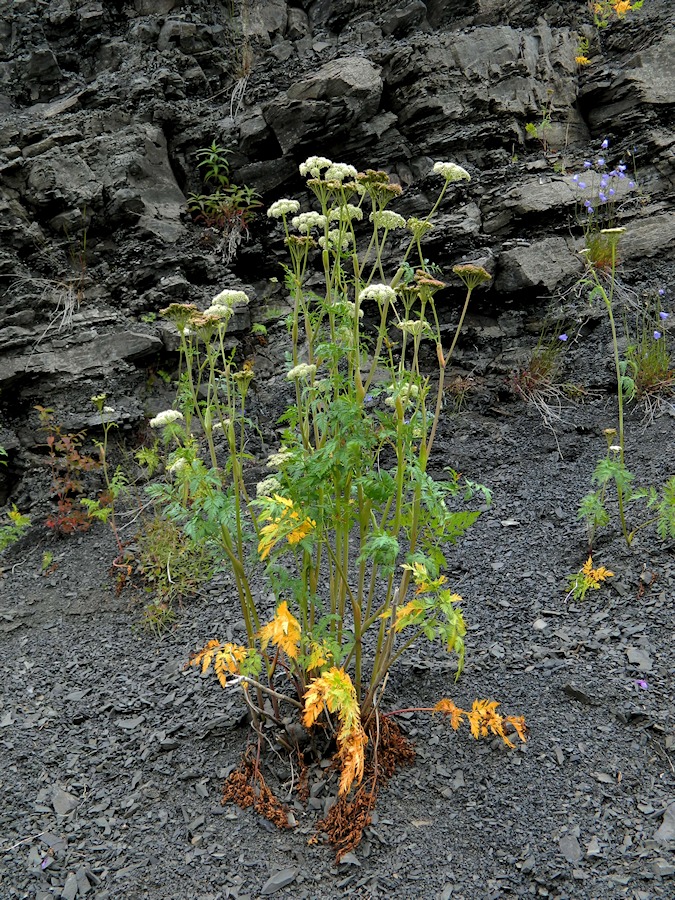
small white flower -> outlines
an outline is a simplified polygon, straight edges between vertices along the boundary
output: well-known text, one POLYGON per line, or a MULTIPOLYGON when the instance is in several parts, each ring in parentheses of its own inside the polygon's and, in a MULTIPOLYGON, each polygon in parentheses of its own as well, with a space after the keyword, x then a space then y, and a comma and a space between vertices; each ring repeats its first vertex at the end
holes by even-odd
POLYGON ((614 444, 609 446, 609 450, 616 453, 620 453, 622 448, 618 445, 614 445, 614 444))
POLYGON ((395 212, 387 210, 375 211, 370 214, 370 220, 378 230, 383 229, 391 230, 405 228, 406 224, 405 218, 395 212))
POLYGON ((302 176, 305 177, 309 175, 314 178, 320 178, 321 170, 331 167, 333 164, 331 160, 325 157, 317 156, 309 156, 299 167, 299 171, 302 176))
POLYGON ((387 285, 375 283, 365 288, 359 295, 359 300, 361 303, 368 300, 374 300, 379 303, 384 303, 388 302, 392 304, 396 302, 396 295, 394 290, 387 285))
POLYGON ((333 163, 327 170, 324 177, 326 181, 332 181, 341 183, 350 178, 352 179, 356 177, 357 171, 355 167, 351 165, 342 163, 333 163))
POLYGON ((328 231, 327 240, 325 235, 318 238, 319 246, 323 249, 338 249, 338 247, 344 251, 349 249, 351 242, 351 234, 342 234, 337 230, 328 231), (340 236, 343 239, 340 241, 340 236))
POLYGON ((354 329, 347 325, 342 325, 336 329, 336 342, 344 348, 353 349, 354 345, 354 329))
POLYGON ((317 365, 301 363, 290 370, 286 376, 287 380, 297 380, 306 379, 310 380, 316 374, 317 365))
POLYGON ((225 289, 213 298, 212 303, 212 307, 224 307, 231 308, 236 305, 248 305, 250 301, 249 297, 244 291, 238 290, 233 290, 225 289))
POLYGON ((228 428, 230 424, 230 418, 226 418, 221 422, 217 422, 212 425, 212 432, 218 432, 222 431, 226 428, 228 428))
POLYGON ((300 203, 296 200, 283 198, 273 203, 269 208, 266 215, 270 218, 280 218, 290 214, 291 215, 297 214, 300 208, 300 203))
POLYGON ((216 319, 225 320, 229 320, 232 314, 232 307, 218 304, 213 304, 204 311, 204 315, 216 319))
POLYGON ((281 482, 274 476, 269 476, 256 485, 256 496, 261 497, 270 496, 281 493, 281 482))
POLYGON ((180 411, 172 409, 168 409, 157 414, 155 417, 150 420, 149 424, 151 428, 159 428, 184 419, 183 415, 180 411))
MULTIPOLYGON (((356 304, 348 300, 342 300, 340 301, 335 301, 328 306, 329 310, 341 315, 347 315, 354 319, 356 312, 356 304)), ((359 318, 363 318, 363 310, 359 309, 359 318)))
POLYGON ((430 221, 418 218, 419 217, 410 217, 406 224, 408 229, 416 236, 421 238, 426 233, 434 228, 434 226, 430 221))
POLYGON ((615 227, 611 228, 601 229, 600 233, 608 235, 620 235, 626 232, 626 227, 615 227))
POLYGON ((174 475, 181 471, 187 464, 187 460, 183 457, 179 457, 176 461, 167 468, 167 472, 174 475))
POLYGON ((290 451, 281 449, 279 452, 269 455, 266 463, 266 467, 272 469, 280 469, 294 454, 290 451))
POLYGON ((326 217, 319 213, 314 211, 306 212, 294 217, 291 221, 293 227, 303 234, 309 234, 310 230, 315 227, 324 229, 326 225, 326 217))
POLYGON ((448 162, 436 162, 433 168, 434 173, 442 176, 449 182, 454 182, 462 180, 470 181, 472 176, 462 167, 454 163, 448 162))
POLYGON ((103 413, 110 414, 114 414, 115 412, 115 408, 108 406, 104 406, 102 410, 103 413))
POLYGON ((423 320, 406 320, 396 324, 396 326, 405 334, 409 334, 417 337, 422 335, 427 329, 427 323, 423 320))
POLYGON ((336 221, 349 222, 355 219, 359 221, 363 219, 363 210, 359 207, 352 204, 345 204, 345 205, 338 207, 332 209, 329 214, 329 221, 336 221))

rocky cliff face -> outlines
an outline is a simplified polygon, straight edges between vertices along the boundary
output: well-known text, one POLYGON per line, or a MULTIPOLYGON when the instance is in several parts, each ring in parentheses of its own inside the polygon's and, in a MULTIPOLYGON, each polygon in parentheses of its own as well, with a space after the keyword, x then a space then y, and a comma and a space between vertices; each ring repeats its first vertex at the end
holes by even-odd
MULTIPOLYGON (((455 191, 440 210, 428 256, 446 269, 460 260, 480 259, 494 271, 490 310, 521 308, 570 284, 579 273, 575 188, 569 176, 608 138, 613 165, 623 157, 637 162, 639 190, 618 204, 621 223, 630 225, 623 252, 629 276, 639 281, 647 268, 672 273, 675 233, 672 113, 675 94, 675 41, 670 0, 647 0, 640 12, 599 32, 590 25, 587 4, 513 0, 294 0, 110 0, 0 0, 0 403, 4 417, 0 439, 18 464, 39 441, 34 404, 56 407, 65 428, 76 429, 96 422, 88 396, 105 391, 123 424, 132 427, 146 412, 148 378, 175 349, 175 335, 156 314, 172 300, 206 303, 223 286, 245 286, 254 298, 250 316, 269 323, 283 314, 283 289, 270 281, 285 253, 279 234, 261 214, 229 265, 218 235, 189 219, 185 195, 200 188, 195 152, 215 141, 231 150, 232 180, 258 190, 266 204, 283 195, 304 198, 296 165, 311 153, 391 172, 406 189, 398 210, 407 215, 426 209, 436 184, 430 174, 434 160, 454 160, 472 172, 472 182, 455 191), (550 116, 544 147, 527 140, 526 124, 541 122, 544 110, 550 116), (581 70, 575 62, 581 37, 589 40, 592 65, 581 70)), ((242 340, 250 323, 245 315, 238 324, 242 340)), ((454 298, 449 290, 447 317, 451 320, 454 298)))

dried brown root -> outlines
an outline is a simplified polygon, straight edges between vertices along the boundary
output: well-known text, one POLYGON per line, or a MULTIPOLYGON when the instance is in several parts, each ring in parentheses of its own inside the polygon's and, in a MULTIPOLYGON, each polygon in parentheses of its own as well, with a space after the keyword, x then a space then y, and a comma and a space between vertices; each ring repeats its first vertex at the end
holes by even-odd
POLYGON ((376 803, 378 792, 402 765, 411 765, 415 758, 415 752, 409 741, 405 738, 396 722, 391 719, 379 717, 379 722, 375 721, 370 731, 370 746, 374 749, 366 762, 364 781, 352 796, 340 796, 328 813, 317 825, 317 831, 325 834, 336 852, 336 863, 360 843, 365 827, 371 823, 371 813, 376 803))
POLYGON ((229 775, 224 786, 222 804, 232 802, 244 809, 251 807, 259 814, 273 823, 279 828, 290 828, 288 810, 276 797, 266 783, 253 755, 250 748, 244 755, 238 768, 229 775))

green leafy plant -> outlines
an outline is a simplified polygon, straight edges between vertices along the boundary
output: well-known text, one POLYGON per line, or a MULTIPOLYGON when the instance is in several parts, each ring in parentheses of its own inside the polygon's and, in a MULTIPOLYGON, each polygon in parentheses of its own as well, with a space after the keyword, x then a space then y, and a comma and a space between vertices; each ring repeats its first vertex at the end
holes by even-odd
POLYGON ((655 415, 662 407, 664 401, 668 401, 675 393, 675 371, 668 343, 668 335, 670 314, 662 308, 665 292, 662 288, 657 294, 645 303, 639 305, 632 329, 626 320, 624 327, 628 338, 624 362, 625 376, 632 380, 632 390, 628 398, 643 404, 645 411, 645 421, 652 421, 655 415))
POLYGON ((567 578, 568 593, 567 598, 573 598, 574 600, 581 601, 585 598, 589 590, 599 590, 603 582, 614 576, 614 573, 603 566, 594 568, 592 558, 590 555, 586 562, 578 572, 570 574, 567 578))
POLYGON ((552 124, 552 104, 553 90, 547 91, 549 97, 548 102, 541 108, 541 119, 539 123, 528 122, 525 126, 525 130, 526 134, 530 139, 539 141, 545 154, 550 150, 549 135, 552 124))
POLYGON ((227 157, 231 151, 218 145, 214 139, 211 146, 197 151, 198 167, 203 169, 203 181, 208 193, 190 193, 188 200, 188 208, 194 220, 208 227, 214 227, 223 233, 226 261, 232 259, 241 240, 248 237, 249 227, 255 216, 255 211, 261 206, 260 195, 249 186, 238 186, 230 182, 230 169, 227 157))
POLYGON ((564 401, 581 397, 584 392, 582 387, 564 381, 562 377, 563 361, 563 354, 569 340, 567 333, 563 332, 552 335, 549 328, 544 328, 527 362, 513 371, 509 378, 509 386, 516 395, 535 408, 540 415, 545 426, 553 431, 553 425, 561 420, 564 401))
POLYGON ((588 38, 580 36, 578 40, 575 58, 575 61, 578 66, 582 67, 590 65, 591 61, 588 57, 590 43, 588 38))
POLYGON ((612 20, 621 20, 625 18, 629 12, 640 9, 643 6, 644 0, 594 0, 592 7, 594 23, 599 28, 606 28, 612 20))
POLYGON ((617 246, 625 228, 610 228, 600 232, 607 242, 610 255, 610 267, 608 279, 600 277, 599 268, 593 264, 589 254, 585 253, 587 267, 583 285, 589 288, 591 300, 602 299, 607 312, 611 330, 618 405, 618 428, 604 429, 607 442, 606 456, 597 463, 593 476, 597 489, 584 497, 580 504, 578 517, 586 521, 591 548, 597 530, 609 524, 610 516, 606 504, 608 486, 613 483, 616 491, 620 524, 626 544, 630 546, 637 532, 652 524, 656 524, 657 532, 662 539, 675 536, 675 476, 669 478, 658 492, 655 487, 633 488, 634 477, 625 464, 624 402, 634 397, 636 392, 635 366, 630 367, 620 356, 613 305, 616 281, 617 246), (654 514, 630 530, 627 519, 627 506, 641 500, 654 514))
POLYGON ((84 489, 84 474, 100 468, 101 463, 89 454, 81 452, 86 437, 83 431, 76 433, 66 433, 56 419, 52 409, 36 405, 42 428, 46 435, 46 443, 48 450, 48 461, 52 478, 52 491, 57 501, 57 511, 49 515, 45 524, 57 533, 64 535, 88 530, 91 526, 93 519, 86 510, 80 507, 78 501, 84 489))
POLYGON ((580 198, 577 203, 576 218, 582 229, 589 261, 595 268, 609 270, 616 259, 616 247, 609 236, 619 223, 621 212, 638 200, 638 189, 635 156, 631 154, 633 173, 629 175, 628 166, 622 158, 612 169, 608 162, 609 140, 605 139, 601 144, 596 159, 584 161, 582 171, 571 176, 571 181, 580 198))
POLYGON ((19 512, 15 504, 11 508, 7 514, 8 522, 4 524, 0 525, 0 552, 4 551, 8 547, 20 539, 31 523, 30 517, 19 512))
POLYGON ((167 479, 148 488, 164 518, 181 524, 191 541, 215 545, 232 568, 246 634, 241 643, 211 639, 192 661, 206 671, 212 666, 221 684, 239 684, 261 741, 261 721, 281 722, 280 703, 301 711, 305 727, 334 736, 342 772, 340 791, 344 801, 367 767, 366 745, 378 745, 378 713, 391 666, 419 640, 437 641, 457 657, 457 677, 463 667, 465 627, 459 598, 442 573, 447 545, 456 543, 479 516, 478 503, 489 503, 491 492, 450 470, 444 480, 434 480, 429 471, 443 400, 446 368, 454 350, 473 291, 491 277, 481 266, 465 264, 452 269, 467 291, 450 349, 443 349, 435 295, 445 287, 425 260, 420 244, 451 185, 471 177, 454 163, 437 163, 433 170, 443 181, 436 203, 427 217, 405 219, 387 207, 402 191, 384 172, 366 171, 312 156, 300 168, 319 208, 301 214, 298 200, 279 200, 268 209, 268 217, 280 220, 291 260, 284 275, 294 308, 288 322, 292 344, 286 380, 293 398, 281 420, 284 427, 281 447, 267 459, 269 474, 253 491, 245 476, 248 461, 246 399, 255 371, 249 363, 237 368, 224 339, 235 308, 249 301, 244 291, 223 290, 203 312, 191 305, 173 304, 164 312, 181 334, 182 375, 176 407, 156 415, 150 425, 161 432, 167 452, 167 479), (385 248, 392 233, 408 235, 407 246, 395 270, 385 275, 385 248), (262 606, 251 579, 265 576, 274 596, 274 610, 262 606), (422 370, 424 345, 434 350, 438 368, 435 381, 422 370), (322 293, 305 287, 315 259, 323 276, 322 293), (276 689, 282 675, 291 689, 288 694, 276 689), (361 221, 373 226, 361 242, 361 221), (365 310, 375 323, 364 325, 365 310))

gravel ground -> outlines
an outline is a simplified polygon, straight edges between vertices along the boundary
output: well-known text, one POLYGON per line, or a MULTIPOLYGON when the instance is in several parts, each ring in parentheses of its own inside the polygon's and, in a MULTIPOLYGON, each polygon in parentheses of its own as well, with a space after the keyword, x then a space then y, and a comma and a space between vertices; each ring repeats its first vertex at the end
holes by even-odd
MULTIPOLYGON (((223 898, 451 898, 457 900, 528 897, 650 900, 675 896, 675 649, 672 632, 675 585, 675 545, 645 528, 627 551, 614 526, 598 540, 594 561, 615 571, 615 577, 581 604, 565 599, 565 577, 586 561, 586 538, 574 515, 604 444, 602 429, 615 423, 615 406, 608 392, 565 411, 554 436, 531 407, 507 397, 501 376, 488 379, 460 415, 447 414, 437 448, 439 459, 494 490, 493 504, 450 557, 449 580, 462 595, 469 628, 465 674, 454 684, 454 664, 431 645, 402 660, 392 676, 384 705, 402 708, 450 696, 462 707, 478 697, 499 699, 506 714, 524 714, 530 729, 529 743, 509 751, 498 740, 475 742, 465 730, 455 734, 441 718, 411 713, 400 721, 418 750, 416 763, 398 773, 382 792, 362 844, 338 866, 329 846, 307 843, 337 787, 334 775, 314 779, 308 805, 290 799, 297 826, 281 832, 252 812, 219 805, 222 782, 240 759, 248 738, 238 697, 183 666, 189 655, 211 637, 227 637, 238 629, 237 600, 227 576, 221 576, 181 609, 176 630, 161 640, 138 631, 139 598, 130 587, 116 598, 107 571, 116 549, 103 525, 80 537, 56 540, 39 526, 4 556, 0 591, 0 736, 3 802, 0 808, 0 897, 5 898, 94 898, 219 900, 223 898), (54 552, 55 571, 43 577, 40 563, 46 548, 54 552)), ((647 429, 641 427, 639 409, 629 416, 627 459, 640 480, 659 483, 674 470, 675 415, 667 409, 647 429)), ((265 770, 287 800, 288 768, 284 760, 268 752, 265 770)))

